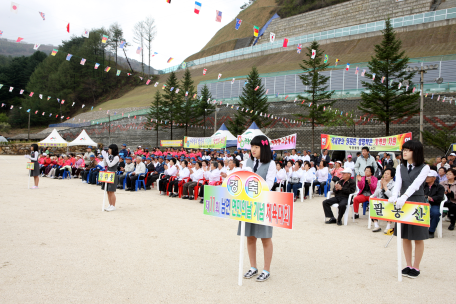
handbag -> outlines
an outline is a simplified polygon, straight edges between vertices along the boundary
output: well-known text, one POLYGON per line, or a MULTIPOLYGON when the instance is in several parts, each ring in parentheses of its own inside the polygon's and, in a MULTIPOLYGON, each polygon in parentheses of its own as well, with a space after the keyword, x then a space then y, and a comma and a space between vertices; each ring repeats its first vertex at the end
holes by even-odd
POLYGON ((298 177, 292 177, 291 179, 291 183, 294 184, 299 183, 300 182, 300 178, 298 177))
POLYGON ((333 182, 336 182, 340 180, 340 178, 336 176, 335 175, 332 179, 333 182))

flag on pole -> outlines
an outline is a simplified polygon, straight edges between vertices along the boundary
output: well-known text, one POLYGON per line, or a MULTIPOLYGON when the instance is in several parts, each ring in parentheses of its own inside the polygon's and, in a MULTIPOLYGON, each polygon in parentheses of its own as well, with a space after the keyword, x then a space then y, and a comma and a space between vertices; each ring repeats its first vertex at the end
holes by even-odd
POLYGON ((311 59, 315 59, 316 55, 316 50, 312 49, 311 59))
POLYGON ((51 54, 53 56, 55 56, 57 54, 58 50, 54 49, 53 50, 51 54))
POLYGON ((218 75, 218 80, 221 78, 222 74, 220 72, 218 75))
POLYGON ((73 55, 72 54, 68 54, 66 58, 67 61, 71 61, 70 60, 73 55))
POLYGON ((325 54, 325 58, 324 56, 325 60, 324 58, 324 63, 327 63, 329 59, 329 56, 325 54))
POLYGON ((270 41, 272 44, 275 40, 275 33, 270 32, 270 41))
POLYGON ((242 20, 237 18, 236 17, 236 22, 235 29, 238 30, 239 30, 240 26, 241 26, 242 20))
POLYGON ((351 64, 347 63, 346 70, 347 71, 349 71, 350 65, 351 64))
POLYGON ((196 98, 197 94, 195 93, 193 97, 194 98, 196 98))
POLYGON ((203 75, 206 75, 207 69, 205 67, 203 70, 203 75))
POLYGON ((82 36, 86 38, 89 38, 89 30, 85 29, 82 36))
POLYGON ((82 58, 80 63, 81 65, 85 65, 86 59, 82 58))
POLYGON ((11 4, 10 11, 17 14, 18 10, 18 6, 20 5, 14 2, 11 2, 11 4))
POLYGON ((24 38, 18 37, 16 41, 17 43, 21 42, 24 38))
POLYGON ((217 10, 216 11, 216 17, 215 21, 217 22, 221 22, 222 16, 222 12, 217 10))
POLYGON ((102 39, 102 43, 107 43, 108 36, 107 35, 103 35, 102 39))
POLYGON ((201 10, 201 6, 202 6, 200 2, 195 1, 195 7, 194 12, 195 14, 199 14, 200 10, 201 10))
POLYGON ((259 27, 258 26, 254 26, 253 28, 254 32, 254 37, 258 37, 259 33, 259 27))
POLYGON ((168 63, 169 63, 175 58, 170 57, 167 62, 168 63))
POLYGON ((119 45, 119 48, 122 49, 123 49, 126 43, 125 41, 121 41, 119 45))
POLYGON ((298 44, 297 49, 297 53, 300 54, 301 53, 302 45, 303 44, 298 44))
POLYGON ((94 69, 99 69, 97 68, 101 65, 98 63, 96 63, 94 69))
POLYGON ((140 54, 142 50, 142 48, 138 46, 137 51, 136 49, 136 54, 140 54))
POLYGON ((34 50, 38 50, 39 46, 41 45, 39 44, 35 44, 33 48, 34 50))
POLYGON ((51 96, 49 96, 48 95, 47 100, 50 100, 51 96))

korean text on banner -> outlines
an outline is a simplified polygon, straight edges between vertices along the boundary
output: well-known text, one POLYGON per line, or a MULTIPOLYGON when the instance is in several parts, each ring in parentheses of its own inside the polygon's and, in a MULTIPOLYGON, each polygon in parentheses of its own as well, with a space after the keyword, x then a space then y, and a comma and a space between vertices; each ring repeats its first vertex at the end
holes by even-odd
POLYGON ((114 183, 115 172, 99 172, 98 181, 98 182, 109 183, 114 183))
POLYGON ((183 145, 183 141, 181 140, 161 140, 160 142, 160 146, 165 147, 182 147, 183 145))
POLYGON ((263 178, 253 172, 247 171, 239 171, 231 174, 227 177, 221 186, 204 186, 204 214, 224 218, 251 223, 288 229, 292 229, 293 225, 293 194, 291 193, 270 191, 267 184, 263 178))
POLYGON ((397 222, 406 224, 413 225, 428 227, 430 226, 430 207, 428 203, 415 202, 411 202, 407 201, 401 209, 396 209, 394 203, 389 203, 387 199, 370 198, 369 203, 370 217, 373 219, 397 222))
POLYGON ((321 134, 321 149, 336 150, 361 150, 365 146, 369 147, 370 151, 400 151, 404 143, 412 139, 412 132, 392 136, 375 138, 363 138, 345 137, 334 135, 321 134))
MULTIPOLYGON (((297 138, 297 134, 293 134, 277 139, 271 140, 271 149, 274 150, 282 150, 295 149, 296 147, 297 138)), ((238 135, 237 149, 238 148, 245 149, 249 150, 251 148, 250 143, 252 139, 252 138, 240 135, 238 135)))
POLYGON ((221 149, 226 148, 226 136, 219 136, 217 137, 204 137, 200 138, 192 137, 184 137, 184 142, 185 148, 198 149, 221 149))
POLYGON ((34 170, 34 163, 32 162, 27 162, 26 169, 29 170, 34 170))

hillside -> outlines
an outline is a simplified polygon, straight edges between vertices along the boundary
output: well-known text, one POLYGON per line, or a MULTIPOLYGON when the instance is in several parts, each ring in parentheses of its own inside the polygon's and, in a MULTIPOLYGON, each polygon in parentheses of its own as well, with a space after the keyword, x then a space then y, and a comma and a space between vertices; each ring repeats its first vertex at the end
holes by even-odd
MULTIPOLYGON (((293 50, 242 60, 219 64, 208 67, 206 76, 202 76, 202 68, 192 69, 191 72, 196 85, 202 81, 212 80, 217 79, 218 73, 222 73, 222 78, 220 81, 248 74, 252 66, 256 66, 261 74, 284 71, 300 70, 299 65, 303 57, 302 55, 293 50)), ((417 31, 413 31, 397 33, 397 37, 402 40, 402 45, 403 49, 410 58, 452 54, 456 54, 456 25, 445 26, 417 31)), ((330 56, 332 62, 336 57, 343 63, 359 63, 369 61, 374 51, 374 45, 378 44, 382 41, 382 36, 374 36, 368 38, 331 43, 322 45, 322 49, 330 56)), ((120 98, 111 100, 99 105, 103 110, 112 109, 117 109, 127 107, 143 107, 149 105, 156 90, 160 90, 168 75, 159 75, 160 85, 156 88, 152 86, 141 86, 129 92, 120 98)), ((182 70, 176 73, 178 80, 182 78, 184 71, 182 70)))

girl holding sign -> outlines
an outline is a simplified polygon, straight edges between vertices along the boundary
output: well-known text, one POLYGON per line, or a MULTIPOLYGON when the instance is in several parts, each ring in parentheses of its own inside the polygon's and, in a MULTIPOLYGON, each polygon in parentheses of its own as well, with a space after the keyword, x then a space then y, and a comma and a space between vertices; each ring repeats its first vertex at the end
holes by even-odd
POLYGON ((118 148, 116 144, 111 144, 108 148, 108 152, 102 150, 103 161, 98 164, 107 167, 107 172, 114 172, 114 183, 102 183, 102 191, 107 185, 107 191, 109 206, 105 208, 105 211, 111 212, 116 210, 115 206, 116 200, 115 192, 117 187, 118 177, 116 173, 118 164, 119 163, 118 148))
MULTIPOLYGON (((270 266, 273 252, 272 235, 273 227, 249 223, 245 223, 245 235, 247 238, 247 246, 251 267, 244 276, 245 279, 249 279, 259 274, 256 263, 256 248, 257 238, 261 238, 264 251, 264 263, 265 263, 263 272, 256 278, 257 282, 263 282, 270 278, 270 266)), ((244 170, 253 172, 264 178, 270 190, 274 184, 276 172, 276 165, 272 159, 272 153, 269 141, 267 137, 263 135, 260 135, 253 138, 251 142, 251 156, 246 160, 246 165, 243 169, 244 170)), ((241 223, 239 223, 238 231, 237 235, 241 235, 241 223)))
POLYGON ((34 176, 34 183, 35 185, 30 189, 38 189, 39 177, 40 170, 38 160, 38 156, 39 154, 38 149, 38 145, 36 144, 32 144, 31 147, 31 154, 29 155, 25 155, 25 158, 29 159, 34 165, 34 169, 30 171, 30 176, 34 176))
MULTIPOLYGON (((426 203, 423 184, 431 168, 424 163, 424 151, 423 146, 419 141, 413 140, 409 140, 402 145, 402 162, 396 173, 396 179, 392 195, 388 201, 391 203, 396 203, 396 209, 401 209, 404 205, 406 201, 426 203)), ((401 226, 401 236, 403 240, 403 248, 406 261, 407 267, 402 270, 402 275, 411 278, 417 278, 420 273, 419 267, 424 251, 424 240, 429 238, 429 231, 427 227, 399 223, 401 226), (415 259, 412 264, 412 240, 415 241, 415 259)), ((397 228, 394 233, 397 237, 397 228)))

